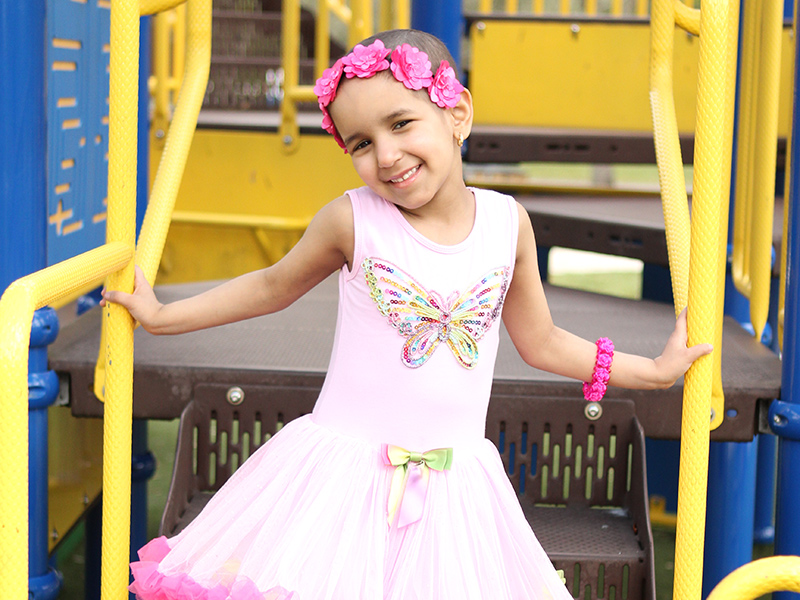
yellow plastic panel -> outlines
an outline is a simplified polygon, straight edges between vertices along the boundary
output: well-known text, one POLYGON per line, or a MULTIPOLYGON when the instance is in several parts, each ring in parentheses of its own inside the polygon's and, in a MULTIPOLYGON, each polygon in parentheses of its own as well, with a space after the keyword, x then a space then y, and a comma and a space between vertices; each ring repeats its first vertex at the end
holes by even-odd
MULTIPOLYGON (((528 21, 486 21, 475 23, 470 31, 471 61, 469 85, 474 97, 476 123, 561 128, 582 128, 620 131, 651 132, 652 124, 648 94, 650 39, 649 23, 607 23, 528 21)), ((698 38, 676 29, 674 60, 674 93, 679 132, 688 133, 695 129, 698 38)), ((794 44, 790 29, 784 28, 782 38, 781 83, 779 118, 779 135, 785 137, 789 128, 791 100, 791 69, 794 44)))
POLYGON ((81 419, 73 417, 68 407, 51 407, 48 411, 48 459, 49 474, 48 478, 49 500, 49 551, 54 548, 83 515, 90 503, 96 499, 102 489, 102 455, 103 421, 99 419, 81 419))
MULTIPOLYGON (((650 35, 649 23, 631 24, 551 22, 543 21, 496 22, 488 21, 471 28, 472 59, 469 86, 474 96, 476 123, 548 127, 584 128, 648 132, 652 130, 649 96, 649 69, 650 35)), ((698 39, 678 30, 675 34, 675 101, 680 132, 692 131, 694 126, 698 39)))
MULTIPOLYGON (((308 222, 321 207, 347 190, 364 184, 355 173, 350 160, 328 135, 305 135, 299 140, 297 152, 291 155, 284 154, 279 134, 272 132, 249 132, 203 129, 195 133, 177 200, 176 212, 182 215, 202 213, 204 224, 176 223, 170 228, 158 281, 171 282, 223 278, 265 266, 281 256, 295 243, 301 231, 294 224, 308 222), (264 227, 264 219, 252 218, 252 227, 246 226, 247 218, 265 216, 292 219, 291 227, 283 231, 276 227, 264 227), (201 248, 208 261, 196 261, 194 252, 201 248), (207 223, 208 216, 219 214, 219 226, 207 223), (240 216, 241 226, 231 226, 231 214, 240 216)), ((161 158, 154 153, 150 160, 156 162, 161 158)))

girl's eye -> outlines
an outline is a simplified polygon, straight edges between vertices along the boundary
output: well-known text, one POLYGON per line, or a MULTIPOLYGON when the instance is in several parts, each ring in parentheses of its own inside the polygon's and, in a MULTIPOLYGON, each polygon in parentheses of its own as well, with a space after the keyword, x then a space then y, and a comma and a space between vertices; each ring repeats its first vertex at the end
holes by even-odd
POLYGON ((403 121, 396 122, 393 128, 394 129, 396 130, 404 127, 410 123, 410 121, 408 120, 403 120, 403 121))
POLYGON ((360 142, 353 148, 353 152, 357 151, 366 147, 369 143, 367 140, 364 140, 360 142))

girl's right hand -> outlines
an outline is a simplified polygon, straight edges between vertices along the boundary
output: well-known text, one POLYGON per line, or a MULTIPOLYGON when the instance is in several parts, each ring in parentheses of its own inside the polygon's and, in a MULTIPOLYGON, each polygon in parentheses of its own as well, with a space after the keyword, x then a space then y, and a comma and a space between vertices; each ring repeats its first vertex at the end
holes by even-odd
POLYGON ((102 297, 99 305, 104 306, 108 303, 118 304, 126 308, 137 322, 147 331, 153 333, 157 316, 163 305, 157 299, 141 268, 137 264, 135 268, 134 281, 134 292, 130 294, 116 290, 109 290, 103 289, 101 293, 102 297))

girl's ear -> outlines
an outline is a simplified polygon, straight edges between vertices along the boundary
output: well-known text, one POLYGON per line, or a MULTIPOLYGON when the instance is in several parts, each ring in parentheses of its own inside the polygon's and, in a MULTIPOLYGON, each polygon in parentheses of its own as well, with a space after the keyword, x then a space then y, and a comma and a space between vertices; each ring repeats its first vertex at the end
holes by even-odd
POLYGON ((473 107, 472 96, 468 89, 464 88, 458 102, 454 107, 450 109, 453 117, 454 129, 455 138, 459 138, 459 133, 465 139, 470 135, 473 118, 473 107))

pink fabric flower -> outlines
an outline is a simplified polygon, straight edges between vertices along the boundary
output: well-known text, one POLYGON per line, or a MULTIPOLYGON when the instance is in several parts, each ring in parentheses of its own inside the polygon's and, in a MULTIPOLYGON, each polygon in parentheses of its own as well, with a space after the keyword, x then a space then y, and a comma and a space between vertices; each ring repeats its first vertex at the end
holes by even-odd
POLYGON ((396 79, 404 84, 406 88, 413 90, 418 90, 429 87, 433 81, 433 75, 431 71, 431 64, 426 53, 406 43, 394 49, 391 55, 391 69, 396 79))
POLYGON ((461 92, 466 88, 457 80, 454 70, 449 64, 447 60, 443 60, 438 68, 432 83, 428 91, 432 101, 440 107, 443 108, 447 107, 452 108, 459 102, 461 92))
POLYGON ((320 106, 324 107, 330 104, 334 99, 336 95, 337 89, 343 70, 344 66, 341 58, 335 62, 333 66, 325 70, 320 78, 317 79, 313 90, 318 99, 320 106))
POLYGON ((344 150, 345 154, 348 154, 346 147, 331 118, 329 112, 326 107, 320 104, 320 108, 323 114, 323 118, 321 126, 323 129, 333 136, 339 146, 344 150))
POLYGON ((384 45, 382 41, 378 39, 367 47, 359 44, 354 47, 353 51, 342 59, 344 66, 344 71, 347 78, 359 77, 360 78, 370 78, 377 72, 385 70, 389 68, 389 64, 386 58, 390 52, 384 45))

